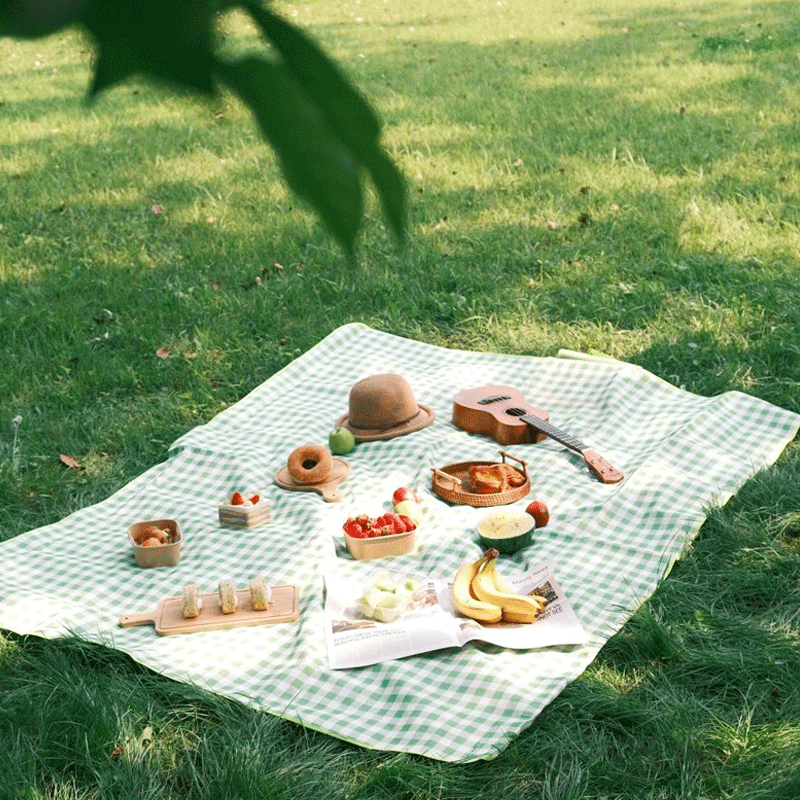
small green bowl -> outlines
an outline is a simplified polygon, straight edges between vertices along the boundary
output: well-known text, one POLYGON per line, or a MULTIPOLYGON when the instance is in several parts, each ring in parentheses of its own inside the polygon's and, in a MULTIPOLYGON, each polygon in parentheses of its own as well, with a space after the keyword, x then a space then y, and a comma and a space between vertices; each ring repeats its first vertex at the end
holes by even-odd
POLYGON ((523 511, 498 510, 492 512, 479 522, 477 528, 481 544, 487 548, 494 548, 504 554, 512 554, 532 544, 535 523, 532 517, 523 511))

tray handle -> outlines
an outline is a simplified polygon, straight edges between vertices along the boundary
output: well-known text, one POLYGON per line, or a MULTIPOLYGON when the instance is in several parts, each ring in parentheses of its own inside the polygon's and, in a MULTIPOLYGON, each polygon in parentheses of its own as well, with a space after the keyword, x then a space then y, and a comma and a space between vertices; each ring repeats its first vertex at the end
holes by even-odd
POLYGON ((527 479, 527 462, 521 459, 506 451, 502 450, 498 451, 501 456, 504 463, 507 457, 517 462, 521 465, 522 471, 527 479))
POLYGON ((435 467, 431 467, 431 471, 436 475, 451 482, 454 485, 462 486, 462 482, 459 478, 435 467))

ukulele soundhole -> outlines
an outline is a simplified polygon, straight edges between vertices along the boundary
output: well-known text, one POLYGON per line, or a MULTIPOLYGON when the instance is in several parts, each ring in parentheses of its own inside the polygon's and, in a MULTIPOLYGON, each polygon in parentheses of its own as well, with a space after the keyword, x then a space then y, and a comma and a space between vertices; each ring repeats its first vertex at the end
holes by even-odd
POLYGON ((515 417, 522 417, 527 413, 526 409, 517 408, 512 406, 511 408, 505 409, 505 413, 515 417))

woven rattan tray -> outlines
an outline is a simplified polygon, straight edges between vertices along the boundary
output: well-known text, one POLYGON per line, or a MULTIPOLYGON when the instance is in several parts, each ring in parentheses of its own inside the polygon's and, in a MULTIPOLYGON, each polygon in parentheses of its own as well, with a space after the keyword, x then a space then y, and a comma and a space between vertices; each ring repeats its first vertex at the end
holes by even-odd
POLYGON ((526 479, 522 485, 502 492, 486 494, 472 491, 468 469, 472 466, 494 464, 498 462, 480 460, 455 463, 439 468, 432 468, 432 490, 443 499, 451 503, 481 507, 510 504, 526 496, 531 488, 525 462, 504 451, 499 451, 504 464, 508 458, 519 463, 520 467, 515 467, 526 479))

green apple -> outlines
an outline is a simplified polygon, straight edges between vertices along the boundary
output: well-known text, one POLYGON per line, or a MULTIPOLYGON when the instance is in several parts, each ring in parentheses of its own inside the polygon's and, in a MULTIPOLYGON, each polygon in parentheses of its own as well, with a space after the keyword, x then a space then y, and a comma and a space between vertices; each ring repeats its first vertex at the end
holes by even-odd
POLYGON ((395 505, 393 509, 396 514, 410 517, 417 525, 421 524, 423 512, 421 504, 412 500, 404 500, 395 505))
POLYGON ((355 438, 353 434, 349 429, 342 427, 336 427, 329 435, 329 445, 331 452, 335 455, 344 455, 349 453, 355 448, 356 444, 355 438))

